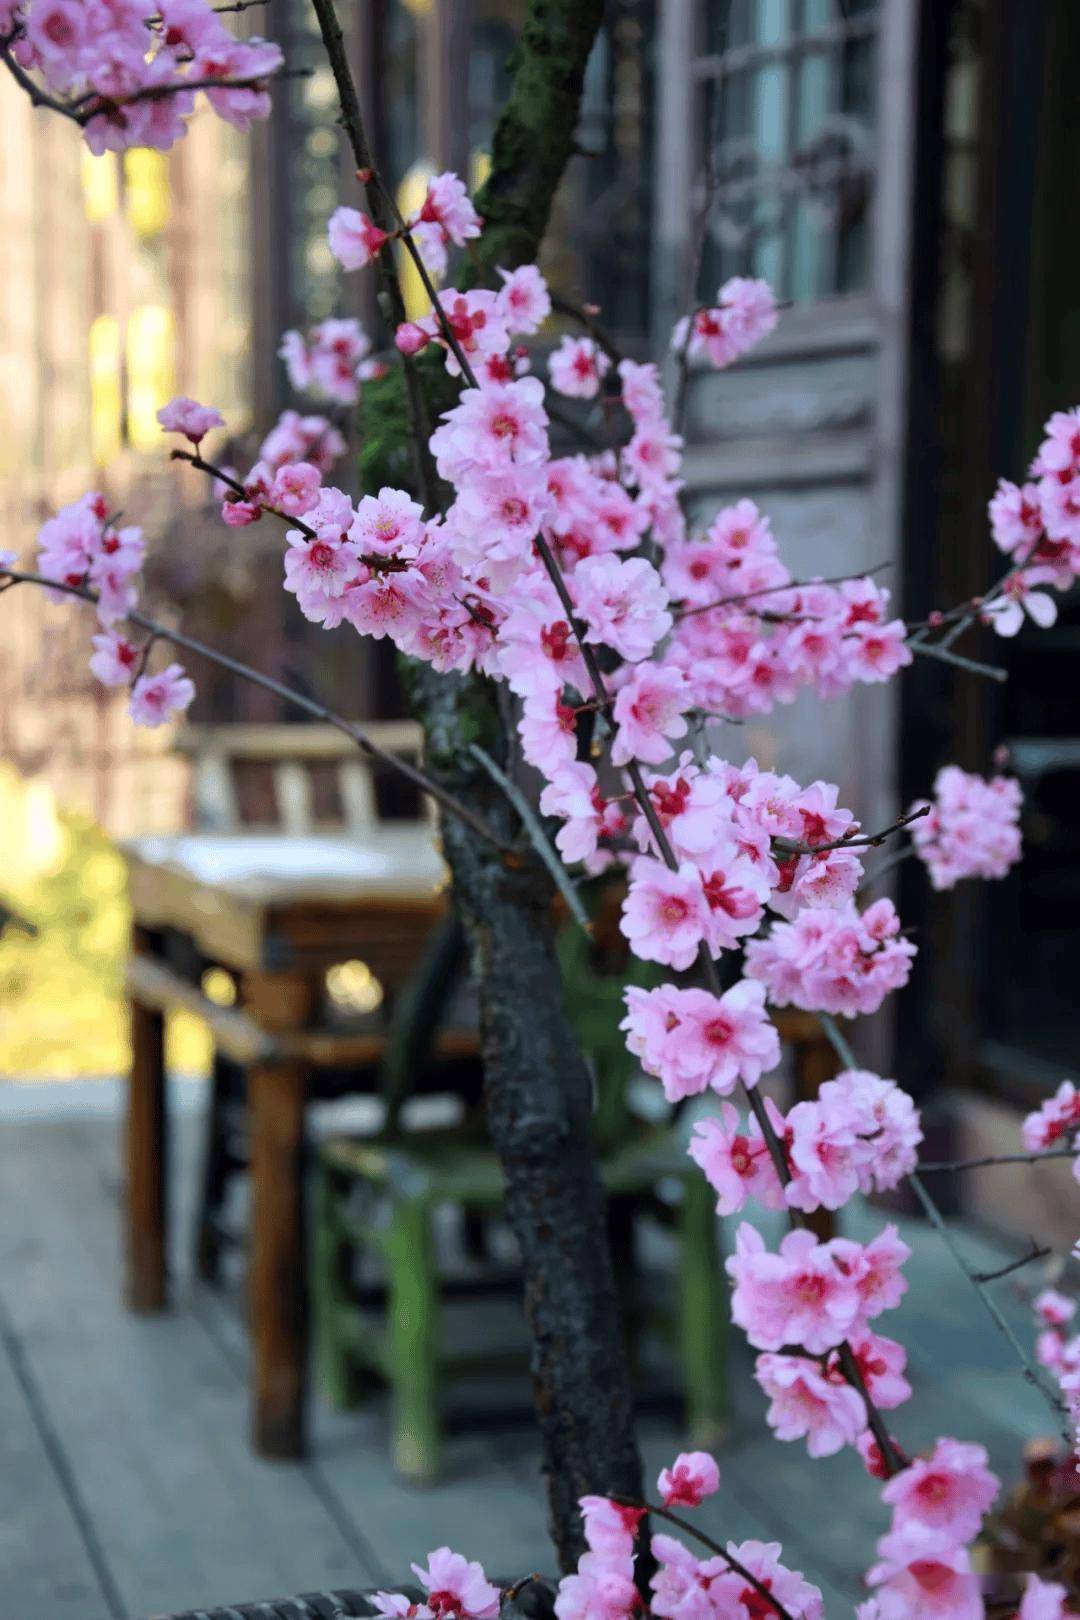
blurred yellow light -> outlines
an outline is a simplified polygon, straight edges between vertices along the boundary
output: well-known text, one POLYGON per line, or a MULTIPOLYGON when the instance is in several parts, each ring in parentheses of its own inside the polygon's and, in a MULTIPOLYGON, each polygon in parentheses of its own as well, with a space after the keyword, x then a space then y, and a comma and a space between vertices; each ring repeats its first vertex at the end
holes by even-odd
MULTIPOLYGON (((407 172, 397 188, 397 204, 407 219, 419 211, 425 200, 428 182, 435 172, 431 164, 419 159, 407 172)), ((412 257, 403 253, 400 258, 400 278, 406 312, 411 320, 429 313, 430 302, 412 257)))
POLYGON ((86 219, 91 223, 100 223, 116 212, 119 194, 116 154, 109 152, 96 157, 84 148, 81 155, 81 181, 86 219))
POLYGON ((491 171, 491 155, 487 150, 477 149, 472 153, 470 161, 470 190, 474 195, 486 181, 491 171))
POLYGON ((89 379, 90 383, 91 448, 95 465, 104 467, 117 456, 121 447, 122 409, 120 327, 116 316, 101 314, 92 321, 88 334, 89 379))
POLYGON ((129 317, 126 336, 127 402, 128 440, 135 449, 146 451, 160 449, 161 428, 156 420, 156 411, 175 394, 174 375, 174 321, 172 311, 163 305, 148 304, 136 307, 129 317))
POLYGON ((212 967, 205 970, 201 976, 200 985, 203 995, 216 1006, 231 1007, 236 1003, 237 997, 236 983, 230 973, 222 968, 212 967))
POLYGON ((123 155, 125 214, 132 228, 139 236, 146 238, 158 234, 168 224, 171 213, 171 196, 167 156, 163 153, 146 148, 132 148, 123 155))
POLYGON ((326 973, 326 988, 331 1000, 341 1011, 356 1014, 367 1014, 377 1009, 383 1001, 384 993, 382 985, 365 962, 356 959, 333 965, 326 973))

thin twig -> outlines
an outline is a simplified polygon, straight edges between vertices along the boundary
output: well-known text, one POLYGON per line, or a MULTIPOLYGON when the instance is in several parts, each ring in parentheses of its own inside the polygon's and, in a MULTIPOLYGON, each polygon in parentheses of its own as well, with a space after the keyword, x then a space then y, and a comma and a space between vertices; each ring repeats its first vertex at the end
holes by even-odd
POLYGON ((736 605, 771 595, 811 588, 817 585, 837 585, 871 577, 892 567, 892 561, 883 561, 857 573, 806 580, 791 580, 786 583, 727 596, 705 604, 679 608, 674 616, 679 619, 688 618, 726 606, 736 605))
MULTIPOLYGON (((1059 1422, 1065 1410, 1063 1403, 1043 1381, 1018 1337, 978 1274, 970 1265, 955 1241, 938 1207, 925 1188, 918 1173, 913 1172, 907 1178, 914 1190, 925 1213, 938 1232, 956 1263, 972 1284, 990 1317, 1012 1347, 1027 1382, 1035 1388, 1059 1422)), ((1068 1443, 1073 1443, 1067 1428, 1062 1428, 1061 1432, 1068 1443)))
POLYGON ((787 854, 807 855, 823 854, 833 850, 856 847, 879 847, 885 839, 902 830, 916 820, 923 818, 930 813, 932 806, 927 804, 897 817, 890 826, 874 834, 853 834, 822 844, 812 845, 779 838, 772 841, 787 854))
POLYGON ((715 124, 717 103, 714 98, 709 105, 705 134, 704 191, 694 228, 688 267, 685 303, 687 310, 685 333, 676 357, 677 378, 671 416, 673 431, 680 435, 683 431, 689 395, 690 365, 689 353, 695 322, 701 307, 698 302, 698 289, 708 238, 709 221, 715 198, 717 183, 715 156, 715 124))
POLYGON ((952 1173, 993 1166, 1023 1164, 1038 1164, 1045 1161, 1077 1158, 1080 1154, 1080 1146, 1071 1146, 1038 1151, 995 1155, 948 1161, 920 1162, 918 1169, 920 1173, 952 1173))
MULTIPOLYGON (((488 843, 505 855, 509 846, 462 801, 409 762, 380 748, 359 725, 342 717, 317 701, 179 631, 170 628, 133 609, 123 616, 125 620, 157 638, 194 654, 263 689, 350 737, 368 757, 406 777, 419 789, 467 824, 488 843)), ((87 587, 57 582, 34 573, 20 570, 4 570, 4 576, 12 585, 29 584, 60 592, 92 604, 97 604, 97 594, 87 587)))
POLYGON ((936 659, 967 671, 1004 683, 1008 678, 1007 670, 999 666, 992 665, 968 658, 952 651, 945 644, 936 644, 919 641, 912 641, 908 644, 916 655, 936 659))
POLYGON ((974 1274, 974 1279, 982 1285, 998 1280, 1014 1273, 1029 1264, 1049 1257, 1053 1252, 1050 1247, 1038 1245, 1033 1238, 1029 1238, 1030 1248, 1027 1253, 995 1269, 974 1274))
POLYGON ((517 812, 537 853, 547 868, 574 918, 586 932, 591 932, 591 924, 580 897, 563 863, 553 849, 536 813, 518 787, 481 745, 472 742, 468 750, 497 785, 517 812))
MULTIPOLYGON (((356 86, 348 62, 345 41, 333 0, 312 0, 338 94, 341 125, 345 131, 359 175, 363 178, 368 207, 376 224, 385 229, 391 215, 401 225, 405 225, 392 193, 377 175, 362 116, 356 86)), ((413 357, 402 355, 402 360, 418 487, 424 505, 431 514, 438 510, 438 481, 428 442, 430 426, 426 400, 413 357)), ((405 303, 393 255, 388 251, 379 255, 379 268, 394 327, 405 321, 405 303)), ((425 267, 419 265, 426 287, 431 286, 425 267)), ((402 238, 419 259, 406 235, 402 238)))

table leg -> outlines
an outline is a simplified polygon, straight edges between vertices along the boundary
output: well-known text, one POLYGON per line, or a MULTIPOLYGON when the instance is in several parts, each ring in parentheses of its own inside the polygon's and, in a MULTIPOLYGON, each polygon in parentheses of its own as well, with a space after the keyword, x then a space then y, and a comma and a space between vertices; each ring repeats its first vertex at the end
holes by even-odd
MULTIPOLYGON (((253 1443, 258 1453, 271 1458, 297 1458, 305 1455, 308 1330, 304 1192, 306 1064, 282 1061, 253 1064, 247 1073, 251 1142, 251 1206, 249 1304, 253 1350, 253 1443)), ((297 982, 281 975, 249 976, 245 984, 245 1003, 264 1026, 278 1033, 306 1022, 312 999, 297 982)))
POLYGON ((132 1053, 126 1126, 126 1263, 125 1296, 128 1307, 136 1312, 151 1313, 166 1307, 167 1197, 167 1143, 165 1098, 164 1019, 161 1012, 130 1000, 132 1053))

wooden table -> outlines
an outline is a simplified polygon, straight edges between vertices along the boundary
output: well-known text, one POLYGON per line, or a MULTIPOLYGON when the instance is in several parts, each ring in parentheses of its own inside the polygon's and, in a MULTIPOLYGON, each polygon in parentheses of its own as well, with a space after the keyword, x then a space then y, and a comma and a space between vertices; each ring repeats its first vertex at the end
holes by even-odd
POLYGON ((361 958, 390 989, 403 980, 445 904, 443 864, 427 824, 378 825, 360 840, 312 836, 197 834, 132 841, 124 846, 133 912, 133 954, 128 973, 132 1042, 126 1145, 126 1301, 134 1312, 158 1312, 167 1306, 167 1128, 164 1062, 164 1016, 171 1007, 186 1006, 208 1018, 218 1045, 246 1069, 251 1138, 250 1310, 253 1351, 253 1443, 270 1458, 304 1455, 307 1344, 303 1199, 304 1119, 310 1073, 317 1063, 359 1064, 377 1059, 381 1037, 312 1029, 326 969, 339 961, 361 958), (200 960, 227 968, 240 984, 236 1008, 218 1008, 204 998, 196 980, 177 973, 166 953, 167 943, 180 938, 200 960))

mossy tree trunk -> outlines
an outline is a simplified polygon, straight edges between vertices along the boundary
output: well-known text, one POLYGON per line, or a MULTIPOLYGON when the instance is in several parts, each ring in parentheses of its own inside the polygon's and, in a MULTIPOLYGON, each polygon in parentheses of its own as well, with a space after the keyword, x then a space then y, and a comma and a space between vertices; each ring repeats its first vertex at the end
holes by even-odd
MULTIPOLYGON (((513 867, 460 822, 446 816, 442 830, 457 906, 467 934, 480 1005, 488 1126, 506 1178, 507 1213, 522 1253, 527 1313, 533 1340, 532 1375, 549 1489, 551 1528, 562 1568, 571 1567, 584 1548, 577 1499, 586 1493, 642 1494, 641 1466, 633 1431, 631 1390, 607 1235, 605 1196, 591 1140, 592 1081, 567 1017, 551 922, 552 881, 530 850, 513 867)), ((514 84, 495 131, 490 174, 476 201, 486 229, 463 278, 472 282, 537 257, 552 199, 574 145, 585 64, 602 18, 603 0, 532 0, 512 62, 514 84)), ((446 677, 403 661, 405 683, 427 736, 427 768, 509 835, 519 832, 513 810, 467 750, 477 740, 500 762, 507 760, 507 737, 490 682, 479 677, 446 677)), ((407 416, 398 372, 367 392, 366 412, 371 430, 363 460, 368 488, 393 472, 398 483, 408 479, 407 416)), ((425 357, 421 368, 432 417, 454 400, 442 366, 425 357)))

